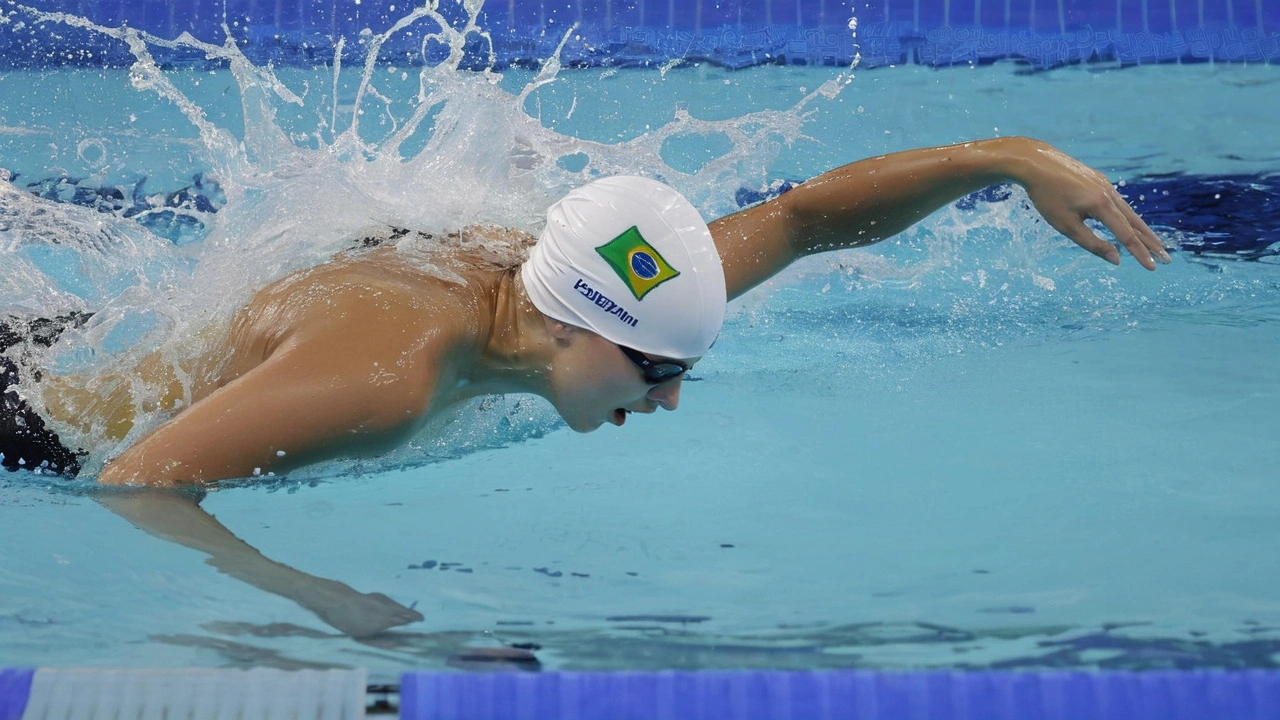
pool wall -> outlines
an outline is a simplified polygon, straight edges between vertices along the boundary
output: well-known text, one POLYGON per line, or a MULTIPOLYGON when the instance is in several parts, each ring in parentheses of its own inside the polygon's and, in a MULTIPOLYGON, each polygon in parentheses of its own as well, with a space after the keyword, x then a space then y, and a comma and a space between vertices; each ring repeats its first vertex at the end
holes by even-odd
MULTIPOLYGON (((561 54, 567 63, 578 65, 644 66, 679 59, 711 62, 733 68, 764 64, 850 65, 857 57, 862 68, 901 64, 940 66, 1018 59, 1038 69, 1091 61, 1137 64, 1164 62, 1280 62, 1280 3, 1269 0, 881 0, 863 1, 823 0, 487 0, 480 14, 480 25, 490 33, 498 67, 535 63, 550 56, 567 32, 575 27, 561 54)), ((338 38, 345 37, 344 55, 358 58, 363 52, 362 30, 386 31, 414 5, 406 0, 36 0, 0 8, 12 20, 0 26, 0 67, 125 64, 132 61, 119 43, 63 26, 55 40, 18 7, 73 14, 109 26, 127 25, 170 40, 187 31, 201 40, 224 41, 223 24, 252 60, 308 65, 332 60, 338 38)), ((422 58, 422 34, 411 30, 393 37, 380 51, 387 63, 414 62, 422 58)), ((470 48, 472 65, 488 64, 488 46, 477 38, 470 48)), ((441 13, 454 22, 466 16, 452 0, 443 0, 441 13)))

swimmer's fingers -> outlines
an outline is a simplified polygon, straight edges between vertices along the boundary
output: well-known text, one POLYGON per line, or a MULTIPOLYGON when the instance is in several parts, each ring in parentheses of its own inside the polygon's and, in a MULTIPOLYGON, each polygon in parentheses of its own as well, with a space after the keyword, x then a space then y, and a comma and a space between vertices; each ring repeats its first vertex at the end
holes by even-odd
POLYGON ((1117 195, 1114 201, 1120 211, 1128 221, 1129 226, 1135 230, 1139 241, 1148 249, 1155 261, 1164 264, 1170 264, 1172 260, 1159 237, 1141 218, 1126 201, 1117 195))
POLYGON ((422 621, 425 617, 413 607, 406 607, 380 592, 366 593, 366 597, 380 606, 380 613, 385 617, 385 621, 389 626, 402 625, 422 621))
MULTIPOLYGON (((1155 236, 1119 196, 1112 191, 1107 200, 1092 215, 1106 226, 1116 238, 1145 269, 1155 271, 1155 257, 1164 256, 1164 252, 1155 236), (1147 245, 1148 240, 1139 227, 1146 229, 1151 235, 1151 239, 1155 244, 1154 248, 1147 245)), ((1118 255, 1112 246, 1111 251, 1115 256, 1115 260, 1107 259, 1115 264, 1120 264, 1118 255)))
POLYGON ((1059 225, 1055 224, 1056 229, 1084 249, 1114 265, 1120 265, 1120 254, 1111 243, 1100 238, 1087 227, 1082 220, 1077 219, 1072 222, 1059 225))
POLYGON ((1033 201, 1053 227, 1086 250, 1115 265, 1120 265, 1120 255, 1112 243, 1099 237, 1083 223, 1087 219, 1098 219, 1145 269, 1154 270, 1156 262, 1167 263, 1171 261, 1158 237, 1137 215, 1101 175, 1097 174, 1096 186, 1093 182, 1088 183, 1089 189, 1080 188, 1081 192, 1074 202, 1055 193, 1044 199, 1032 196, 1033 201))

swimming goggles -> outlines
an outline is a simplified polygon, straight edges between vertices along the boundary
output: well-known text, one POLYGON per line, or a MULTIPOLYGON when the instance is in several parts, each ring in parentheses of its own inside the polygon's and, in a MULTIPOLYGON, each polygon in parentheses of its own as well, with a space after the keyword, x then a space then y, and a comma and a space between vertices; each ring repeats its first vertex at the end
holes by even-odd
POLYGON ((676 378, 688 371, 689 367, 681 363, 673 361, 656 362, 650 359, 640 352, 626 346, 618 345, 619 348, 628 359, 641 369, 645 382, 651 385, 657 385, 676 378))

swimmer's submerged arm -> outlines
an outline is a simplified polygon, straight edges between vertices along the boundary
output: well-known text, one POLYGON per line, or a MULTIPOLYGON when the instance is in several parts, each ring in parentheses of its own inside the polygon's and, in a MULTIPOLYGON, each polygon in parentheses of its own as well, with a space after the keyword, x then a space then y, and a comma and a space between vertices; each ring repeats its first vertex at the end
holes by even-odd
MULTIPOLYGON (((365 317, 364 322, 311 334, 311 339, 288 342, 256 367, 191 406, 111 462, 98 477, 99 483, 160 486, 199 483, 277 469, 338 452, 342 446, 361 436, 392 430, 424 412, 431 395, 434 365, 423 358, 415 375, 395 379, 384 370, 394 368, 399 346, 378 345, 377 339, 388 334, 387 327, 365 317)), ((356 637, 422 619, 422 615, 379 593, 361 593, 340 582, 310 575, 265 557, 200 508, 194 496, 150 487, 104 492, 98 499, 102 504, 150 534, 208 554, 210 563, 226 574, 299 603, 336 628, 356 637)))
POLYGON ((270 559, 233 534, 214 517, 199 507, 200 499, 188 492, 150 488, 106 489, 95 497, 100 504, 153 536, 205 553, 209 556, 207 562, 221 572, 263 590, 289 599, 309 610, 337 629, 356 637, 374 634, 395 626, 422 620, 423 616, 415 610, 403 606, 380 593, 361 593, 341 582, 311 575, 270 559))
POLYGON ((1085 227, 1084 219, 1100 219, 1145 268, 1154 269, 1153 259, 1169 260, 1158 238, 1121 198, 1106 177, 1041 142, 1026 138, 1010 137, 896 153, 855 162, 820 175, 773 200, 714 221, 710 226, 724 265, 729 299, 735 298, 803 256, 829 250, 866 246, 894 236, 943 206, 971 192, 1002 182, 1014 182, 1024 186, 1037 209, 1054 228, 1096 255, 1118 265, 1119 256, 1114 247, 1085 227))

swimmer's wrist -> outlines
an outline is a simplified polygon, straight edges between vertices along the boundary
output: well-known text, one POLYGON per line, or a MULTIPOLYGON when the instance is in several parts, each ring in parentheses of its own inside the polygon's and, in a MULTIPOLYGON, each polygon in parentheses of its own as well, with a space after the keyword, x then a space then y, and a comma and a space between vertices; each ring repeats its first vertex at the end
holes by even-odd
POLYGON ((994 184, 1009 182, 1024 186, 1034 174, 1035 167, 1044 151, 1053 149, 1047 143, 1024 136, 1009 136, 982 141, 980 151, 984 157, 986 167, 994 184))

